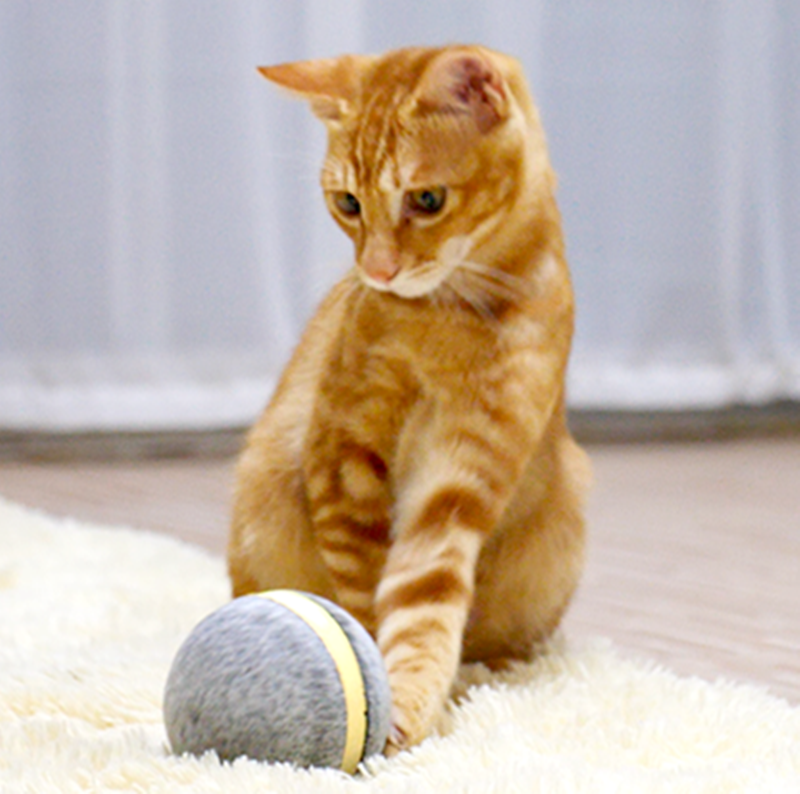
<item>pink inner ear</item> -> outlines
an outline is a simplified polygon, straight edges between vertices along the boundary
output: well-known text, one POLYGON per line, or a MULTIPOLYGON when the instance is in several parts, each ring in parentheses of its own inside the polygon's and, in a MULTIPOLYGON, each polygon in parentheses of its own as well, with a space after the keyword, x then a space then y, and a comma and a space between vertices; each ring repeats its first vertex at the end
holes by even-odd
POLYGON ((433 67, 433 73, 428 77, 429 89, 423 93, 421 104, 435 107, 444 112, 470 113, 481 132, 486 132, 506 116, 507 96, 503 78, 491 64, 479 56, 471 54, 459 54, 433 67))
POLYGON ((481 60, 473 56, 465 56, 451 64, 451 74, 454 82, 450 89, 458 99, 466 104, 471 104, 476 102, 492 103, 506 99, 501 78, 481 60))

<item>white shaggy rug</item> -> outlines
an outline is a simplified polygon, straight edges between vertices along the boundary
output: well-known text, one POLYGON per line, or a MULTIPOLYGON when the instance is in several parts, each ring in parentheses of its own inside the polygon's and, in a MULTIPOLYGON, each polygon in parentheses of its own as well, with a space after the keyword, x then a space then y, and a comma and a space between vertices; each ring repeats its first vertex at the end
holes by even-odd
POLYGON ((679 678, 646 662, 623 659, 606 643, 579 650, 555 646, 538 663, 495 677, 478 668, 467 672, 461 704, 454 708, 443 734, 392 760, 376 759, 355 779, 329 770, 302 771, 243 760, 223 766, 210 754, 201 759, 171 757, 162 724, 161 699, 166 674, 179 644, 196 623, 228 598, 223 561, 168 538, 143 532, 86 526, 37 514, 0 500, 0 792, 59 792, 228 792, 235 794, 282 792, 436 792, 549 792, 613 792, 701 794, 705 792, 800 792, 800 710, 751 687, 679 678))

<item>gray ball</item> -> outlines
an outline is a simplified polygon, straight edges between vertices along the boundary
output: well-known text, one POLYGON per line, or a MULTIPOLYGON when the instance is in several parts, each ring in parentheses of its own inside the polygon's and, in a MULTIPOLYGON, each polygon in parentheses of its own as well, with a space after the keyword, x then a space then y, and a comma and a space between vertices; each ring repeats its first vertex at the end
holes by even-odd
POLYGON ((382 751, 389 731, 391 697, 384 664, 378 649, 366 630, 347 612, 325 599, 296 591, 275 591, 237 598, 199 622, 178 651, 168 676, 164 698, 164 720, 173 752, 199 755, 213 749, 221 759, 231 760, 242 755, 258 760, 293 763, 302 767, 317 766, 340 767, 351 773, 362 759, 382 751), (288 598, 289 607, 279 599, 288 598))

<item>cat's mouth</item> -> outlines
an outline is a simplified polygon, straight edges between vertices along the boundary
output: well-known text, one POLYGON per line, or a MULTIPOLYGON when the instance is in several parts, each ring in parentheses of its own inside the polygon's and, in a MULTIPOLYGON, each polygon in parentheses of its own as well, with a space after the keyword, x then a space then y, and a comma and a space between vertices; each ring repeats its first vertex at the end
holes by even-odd
POLYGON ((532 292, 550 280, 557 269, 554 257, 548 256, 543 261, 535 278, 514 275, 498 268, 465 258, 430 261, 407 271, 400 270, 390 279, 375 279, 358 268, 361 281, 369 288, 408 300, 430 298, 444 306, 454 302, 471 307, 477 314, 488 320, 495 320, 501 306, 520 303, 530 298, 532 292))
POLYGON ((435 261, 424 262, 413 268, 399 270, 389 278, 377 277, 359 268, 360 276, 365 285, 380 292, 390 293, 405 299, 414 299, 424 297, 431 294, 441 287, 456 269, 459 264, 454 261, 435 261))
POLYGON ((471 246, 469 238, 465 236, 456 236, 447 241, 440 249, 436 258, 405 267, 397 265, 391 268, 360 267, 359 272, 363 282, 369 287, 381 292, 388 292, 402 298, 413 299, 424 297, 432 294, 445 284, 468 256, 471 246))

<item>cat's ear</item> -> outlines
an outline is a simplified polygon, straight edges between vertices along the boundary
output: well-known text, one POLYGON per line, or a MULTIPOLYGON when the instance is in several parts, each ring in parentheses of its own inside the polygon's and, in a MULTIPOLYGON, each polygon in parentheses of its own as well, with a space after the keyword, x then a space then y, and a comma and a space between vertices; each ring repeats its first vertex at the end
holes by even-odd
POLYGON ((314 113, 325 122, 338 122, 347 114, 357 98, 363 73, 371 59, 366 56, 347 55, 336 58, 301 61, 266 67, 258 67, 258 71, 269 80, 295 93, 308 100, 314 113))
POLYGON ((509 90, 498 65, 488 52, 475 48, 446 50, 431 62, 424 74, 417 90, 417 108, 422 114, 437 113, 471 116, 481 132, 487 132, 507 117, 509 110, 509 90))

